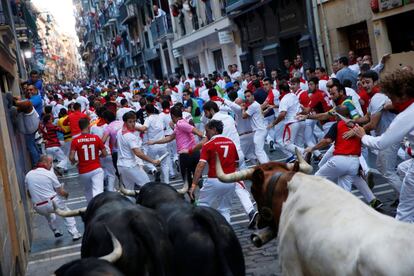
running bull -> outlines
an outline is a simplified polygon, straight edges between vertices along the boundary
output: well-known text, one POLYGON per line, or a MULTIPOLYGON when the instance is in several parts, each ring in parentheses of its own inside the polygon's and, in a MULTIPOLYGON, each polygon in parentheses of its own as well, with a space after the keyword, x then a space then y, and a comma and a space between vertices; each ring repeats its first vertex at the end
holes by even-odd
POLYGON ((274 162, 260 165, 250 169, 225 175, 218 159, 216 164, 218 178, 224 182, 232 182, 249 179, 253 182, 251 190, 259 209, 258 228, 265 228, 262 233, 253 236, 253 242, 259 246, 277 235, 279 242, 278 247, 280 264, 284 275, 413 275, 414 267, 414 238, 414 225, 401 222, 377 212, 365 204, 352 194, 343 190, 330 181, 320 177, 307 175, 299 172, 311 173, 312 169, 297 153, 298 162, 294 164, 286 164, 274 162))
POLYGON ((93 198, 86 209, 82 209, 67 211, 56 209, 56 213, 62 216, 68 216, 81 215, 85 225, 85 230, 82 242, 81 251, 81 258, 98 257, 108 254, 113 248, 110 237, 105 229, 107 226, 119 240, 123 250, 123 255, 113 264, 126 275, 175 275, 171 264, 172 247, 161 219, 153 210, 140 206, 136 205, 126 198, 118 193, 114 192, 105 192, 93 198))
POLYGON ((222 215, 212 208, 206 207, 196 207, 184 200, 183 194, 188 190, 188 183, 185 183, 184 188, 178 191, 166 184, 157 182, 151 182, 144 185, 139 192, 122 189, 120 190, 128 195, 137 195, 137 204, 153 209, 163 218, 169 233, 170 240, 173 244, 174 256, 174 262, 177 275, 184 276, 190 276, 194 275, 203 276, 217 275, 226 276, 240 276, 245 275, 245 267, 243 253, 239 242, 232 228, 227 222, 222 215))

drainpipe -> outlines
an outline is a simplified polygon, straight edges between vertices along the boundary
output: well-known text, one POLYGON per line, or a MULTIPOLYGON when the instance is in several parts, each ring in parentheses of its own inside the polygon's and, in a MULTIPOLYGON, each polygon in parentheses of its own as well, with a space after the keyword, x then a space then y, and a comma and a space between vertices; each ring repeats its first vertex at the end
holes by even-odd
POLYGON ((312 0, 312 4, 313 12, 315 27, 316 40, 320 61, 322 67, 326 68, 325 53, 324 53, 322 37, 321 36, 320 22, 318 10, 317 0, 312 0))
POLYGON ((315 37, 316 37, 315 32, 314 20, 312 14, 312 5, 311 1, 307 0, 304 2, 306 2, 307 20, 308 29, 311 37, 312 42, 312 46, 314 54, 316 67, 319 67, 320 65, 320 59, 318 51, 316 46, 315 37))
MULTIPOLYGON (((327 26, 327 22, 324 8, 322 2, 321 4, 321 0, 316 0, 318 5, 320 5, 321 9, 322 16, 323 20, 324 33, 325 37, 325 43, 327 51, 328 58, 328 62, 329 62, 327 65, 331 64, 333 62, 331 49, 329 33, 327 26)), ((327 69, 329 68, 325 68, 329 71, 332 71, 327 69)))

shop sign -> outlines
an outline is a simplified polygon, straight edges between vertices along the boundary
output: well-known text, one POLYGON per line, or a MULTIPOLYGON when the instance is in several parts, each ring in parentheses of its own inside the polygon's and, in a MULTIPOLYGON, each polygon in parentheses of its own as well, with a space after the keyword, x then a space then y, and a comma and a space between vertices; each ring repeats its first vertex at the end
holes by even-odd
POLYGON ((222 31, 218 32, 219 43, 222 45, 225 44, 233 43, 234 41, 233 35, 231 31, 227 30, 226 31, 222 31))
POLYGON ((176 48, 172 50, 172 51, 174 58, 178 58, 182 56, 183 54, 183 49, 181 48, 176 48))

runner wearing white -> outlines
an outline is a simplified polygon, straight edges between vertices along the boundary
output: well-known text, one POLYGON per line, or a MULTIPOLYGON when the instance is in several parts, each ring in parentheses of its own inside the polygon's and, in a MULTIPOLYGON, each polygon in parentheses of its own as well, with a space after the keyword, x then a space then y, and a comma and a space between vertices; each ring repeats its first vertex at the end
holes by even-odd
MULTIPOLYGON (((144 125, 144 129, 146 132, 148 140, 158 140, 164 138, 165 134, 164 130, 167 127, 161 117, 157 114, 155 114, 155 109, 153 105, 147 104, 145 108, 147 112, 148 116, 145 120, 144 125)), ((156 144, 154 145, 149 145, 147 148, 147 155, 154 159, 160 158, 163 155, 168 151, 167 144, 156 144)), ((167 158, 161 161, 161 181, 167 184, 169 183, 169 167, 167 158)))
MULTIPOLYGON (((41 156, 39 164, 44 165, 28 172, 25 178, 25 185, 29 192, 33 207, 36 211, 38 213, 47 219, 49 227, 54 233, 56 237, 62 236, 58 229, 56 220, 56 216, 53 212, 54 208, 52 202, 54 202, 59 209, 66 210, 70 210, 66 205, 65 201, 62 196, 66 196, 68 195, 64 190, 62 185, 56 176, 51 170, 53 161, 51 157, 47 156, 41 156)), ((63 220, 68 231, 73 237, 74 240, 78 240, 81 236, 76 227, 76 220, 72 217, 67 217, 63 220)))
POLYGON ((283 133, 283 144, 285 145, 285 149, 289 151, 291 154, 295 154, 295 148, 298 148, 303 153, 303 141, 304 133, 306 125, 305 121, 297 121, 296 116, 301 110, 299 101, 298 97, 294 93, 288 93, 281 99, 279 107, 279 115, 277 119, 270 125, 272 127, 278 124, 282 124, 284 126, 283 133))
POLYGON ((89 101, 85 96, 84 97, 85 93, 83 90, 78 96, 75 101, 81 105, 81 112, 83 112, 87 110, 88 108, 89 110, 89 101))
POLYGON ((246 100, 248 103, 248 108, 244 107, 243 116, 244 119, 248 118, 254 131, 254 142, 255 154, 257 159, 261 164, 269 162, 269 158, 264 150, 264 145, 266 137, 268 132, 265 123, 260 104, 254 100, 254 96, 248 89, 245 93, 246 100))
MULTIPOLYGON (((170 178, 174 178, 176 177, 174 168, 173 164, 175 164, 176 160, 178 163, 178 154, 176 148, 176 143, 175 138, 174 140, 166 144, 169 155, 166 159, 167 159, 167 163, 169 168, 169 174, 170 178)), ((167 136, 172 135, 173 131, 173 130, 170 125, 172 121, 169 109, 169 104, 167 101, 166 103, 162 103, 163 110, 159 115, 160 119, 162 120, 165 127, 164 131, 164 135, 167 136)))
MULTIPOLYGON (((382 151, 393 145, 402 141, 406 135, 408 140, 412 145, 414 142, 414 104, 411 105, 398 114, 389 126, 388 128, 381 136, 375 137, 368 135, 360 128, 357 129, 359 135, 361 135, 363 144, 372 149, 376 149, 382 151)), ((400 193, 400 202, 398 206, 396 218, 399 220, 414 223, 414 166, 411 166, 403 181, 400 193)))

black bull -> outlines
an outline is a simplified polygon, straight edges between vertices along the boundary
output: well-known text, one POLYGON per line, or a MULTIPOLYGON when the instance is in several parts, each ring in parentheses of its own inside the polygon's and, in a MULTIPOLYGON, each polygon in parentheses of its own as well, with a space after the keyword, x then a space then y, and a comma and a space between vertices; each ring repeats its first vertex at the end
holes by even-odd
POLYGON ((86 212, 82 215, 85 225, 85 230, 82 242, 81 253, 81 258, 97 257, 108 254, 113 248, 109 234, 105 230, 106 225, 112 231, 122 245, 123 251, 122 257, 113 264, 126 275, 175 275, 171 261, 172 252, 171 247, 166 230, 159 216, 152 210, 141 206, 137 206, 120 194, 115 192, 105 192, 92 199, 88 206, 86 212))
POLYGON ((173 261, 176 266, 177 275, 184 276, 196 275, 200 276, 221 275, 245 275, 245 268, 244 259, 241 247, 236 235, 232 228, 222 215, 212 208, 206 207, 195 207, 184 200, 183 196, 179 194, 176 190, 167 184, 155 182, 150 182, 143 186, 137 196, 137 202, 143 206, 153 209, 162 217, 167 228, 174 252, 173 261))

